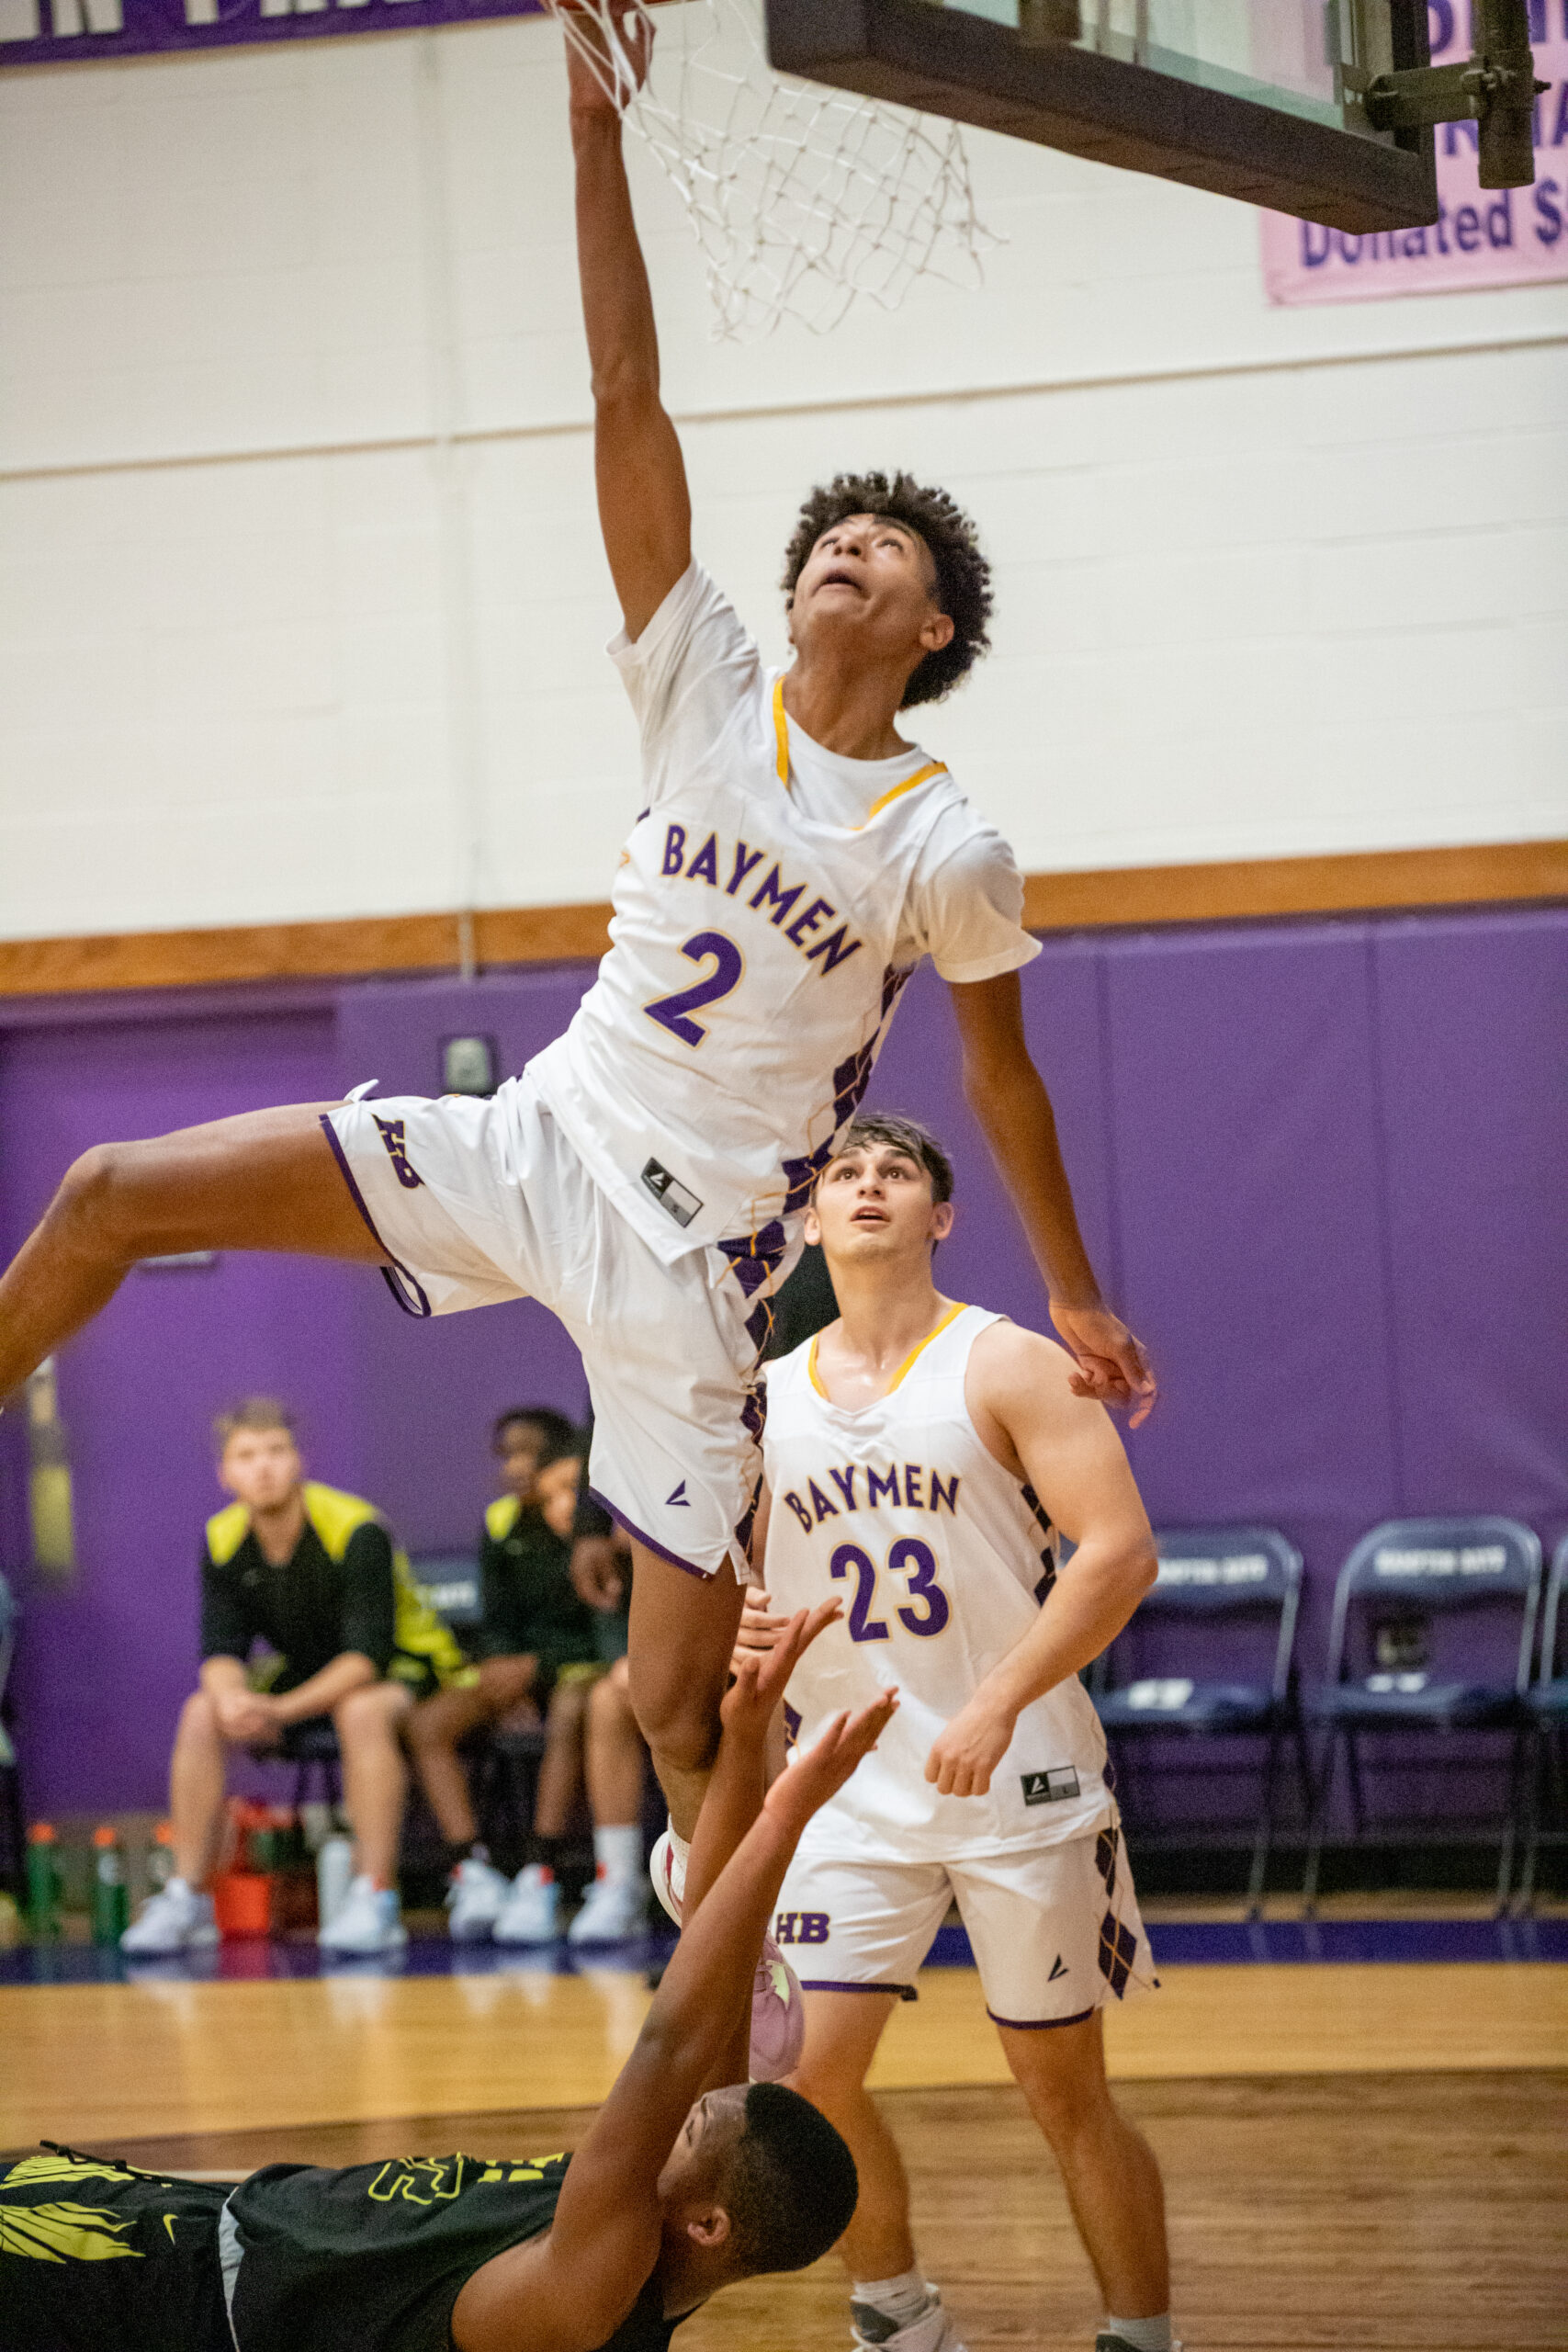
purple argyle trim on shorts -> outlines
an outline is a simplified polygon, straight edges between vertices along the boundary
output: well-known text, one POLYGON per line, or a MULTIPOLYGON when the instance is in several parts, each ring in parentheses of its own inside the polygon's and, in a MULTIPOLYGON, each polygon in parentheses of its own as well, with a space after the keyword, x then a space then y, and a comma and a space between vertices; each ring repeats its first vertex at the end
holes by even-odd
POLYGON ((803 1991, 829 1991, 854 1994, 895 1995, 903 2002, 916 2001, 919 1996, 914 1984, 854 1983, 804 1978, 798 1980, 803 1991))
POLYGON ((677 1554, 641 1529, 616 1504, 591 1485, 587 1490, 589 1498, 609 1513, 625 1531, 651 1552, 683 1572, 704 1581, 709 1581, 719 1571, 704 1569, 677 1554))
POLYGON ((355 1205, 378 1247, 384 1250, 390 1263, 378 1269, 399 1307, 417 1319, 429 1319, 434 1314, 427 1295, 412 1272, 394 1257, 379 1235, 329 1114, 321 1114, 320 1122, 355 1205), (413 1294, 412 1300, 401 1285, 407 1284, 413 1294))
POLYGON ((1097 2013, 1093 2007, 1067 2017, 1026 2020, 1019 2020, 1000 2017, 987 2007, 987 2014, 996 2025, 1016 2030, 1043 2030, 1081 2023, 1097 2013))

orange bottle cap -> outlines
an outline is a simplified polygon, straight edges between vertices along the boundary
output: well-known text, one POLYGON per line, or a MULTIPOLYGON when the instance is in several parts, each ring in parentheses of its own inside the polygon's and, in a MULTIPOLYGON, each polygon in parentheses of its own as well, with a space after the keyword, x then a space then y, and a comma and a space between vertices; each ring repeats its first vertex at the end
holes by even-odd
POLYGON ((53 1826, 40 1821, 31 1826, 28 1831, 28 1842, 40 1844, 56 1842, 57 1833, 53 1826))
POLYGON ((175 1841, 175 1835, 172 1822, 166 1820, 157 1823, 153 1835, 154 1843, 161 1845, 172 1845, 175 1841))
POLYGON ((105 1825, 97 1827, 94 1830, 92 1842, 96 1848, 106 1849, 118 1843, 118 1833, 112 1826, 105 1825))

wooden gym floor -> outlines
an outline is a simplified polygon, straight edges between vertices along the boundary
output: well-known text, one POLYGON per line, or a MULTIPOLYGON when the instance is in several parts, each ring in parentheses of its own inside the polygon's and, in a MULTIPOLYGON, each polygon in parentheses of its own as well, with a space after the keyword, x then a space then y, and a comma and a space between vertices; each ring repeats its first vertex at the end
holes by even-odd
MULTIPOLYGON (((1371 2352, 1546 2352, 1568 2340, 1568 1969, 1522 1963, 1168 1967, 1163 1993, 1111 2015, 1108 2042, 1120 2095, 1154 2142, 1168 2184, 1179 2322, 1190 2352, 1313 2352, 1328 2346, 1371 2352)), ((0 1986, 0 2148, 18 2150, 47 2135, 153 2166, 239 2174, 276 2159, 339 2163, 462 2146, 517 2154, 576 2143, 637 2030, 648 1997, 637 1975, 607 1970, 570 1977, 544 1973, 0 1986)), ((912 2175, 922 2258, 946 2291, 972 2351, 1087 2352, 1100 2313, 1055 2173, 1003 2066, 970 1971, 926 1970, 919 2002, 897 2011, 876 2075, 912 2175)), ((681 2332, 680 2352, 843 2352, 849 2338, 840 2269, 831 2258, 806 2275, 730 2291, 681 2332)))

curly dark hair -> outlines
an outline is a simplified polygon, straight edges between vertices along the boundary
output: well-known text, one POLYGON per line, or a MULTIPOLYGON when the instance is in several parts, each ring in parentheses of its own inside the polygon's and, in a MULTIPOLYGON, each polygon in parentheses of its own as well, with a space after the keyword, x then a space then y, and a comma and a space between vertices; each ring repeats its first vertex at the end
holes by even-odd
POLYGON ((883 514, 917 533, 930 550, 937 571, 937 605, 954 623, 954 635, 946 647, 927 655, 914 670, 906 687, 903 708, 942 699, 952 691, 989 646, 987 627, 992 608, 990 567, 978 547, 976 526, 943 489, 921 485, 902 470, 890 479, 881 472, 836 475, 829 486, 815 486, 804 504, 786 552, 783 586, 789 600, 811 551, 825 532, 852 514, 883 514))

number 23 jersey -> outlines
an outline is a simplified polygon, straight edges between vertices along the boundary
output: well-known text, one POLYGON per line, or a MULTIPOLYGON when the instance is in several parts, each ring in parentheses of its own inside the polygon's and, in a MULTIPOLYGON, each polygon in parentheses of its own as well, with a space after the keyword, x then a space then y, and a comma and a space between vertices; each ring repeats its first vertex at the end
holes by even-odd
POLYGON ((1090 1830, 1112 1815, 1104 1736, 1089 1697, 1075 1676, 1024 1708, 985 1796, 942 1796, 923 1776, 931 1744, 1001 1658, 1031 1630, 1056 1574, 1056 1536, 1032 1489, 1006 1471, 981 1442, 964 1405, 964 1380, 974 1341, 1001 1317, 956 1305, 906 1363, 885 1398, 855 1411, 835 1407, 817 1383, 815 1340, 769 1366, 764 1457, 771 1503, 764 1578, 776 1614, 840 1598, 844 1615, 823 1633, 797 1665, 786 1695, 792 1747, 809 1747, 827 1721, 897 1685, 901 1704, 874 1750, 808 1826, 803 1843, 814 1853, 888 1860, 944 1860, 1055 1843, 1090 1830))
POLYGON ((784 712, 782 676, 769 671, 728 599, 694 562, 633 644, 620 638, 611 649, 642 729, 644 808, 627 841, 615 880, 610 951, 568 1031, 530 1064, 548 1104, 593 1178, 663 1261, 738 1238, 773 1272, 835 1138, 860 1102, 904 982, 928 952, 945 979, 974 982, 1021 967, 1040 951, 1021 927, 1022 881, 1006 842, 976 814, 946 768, 915 745, 892 760, 848 760, 816 745, 784 712))

